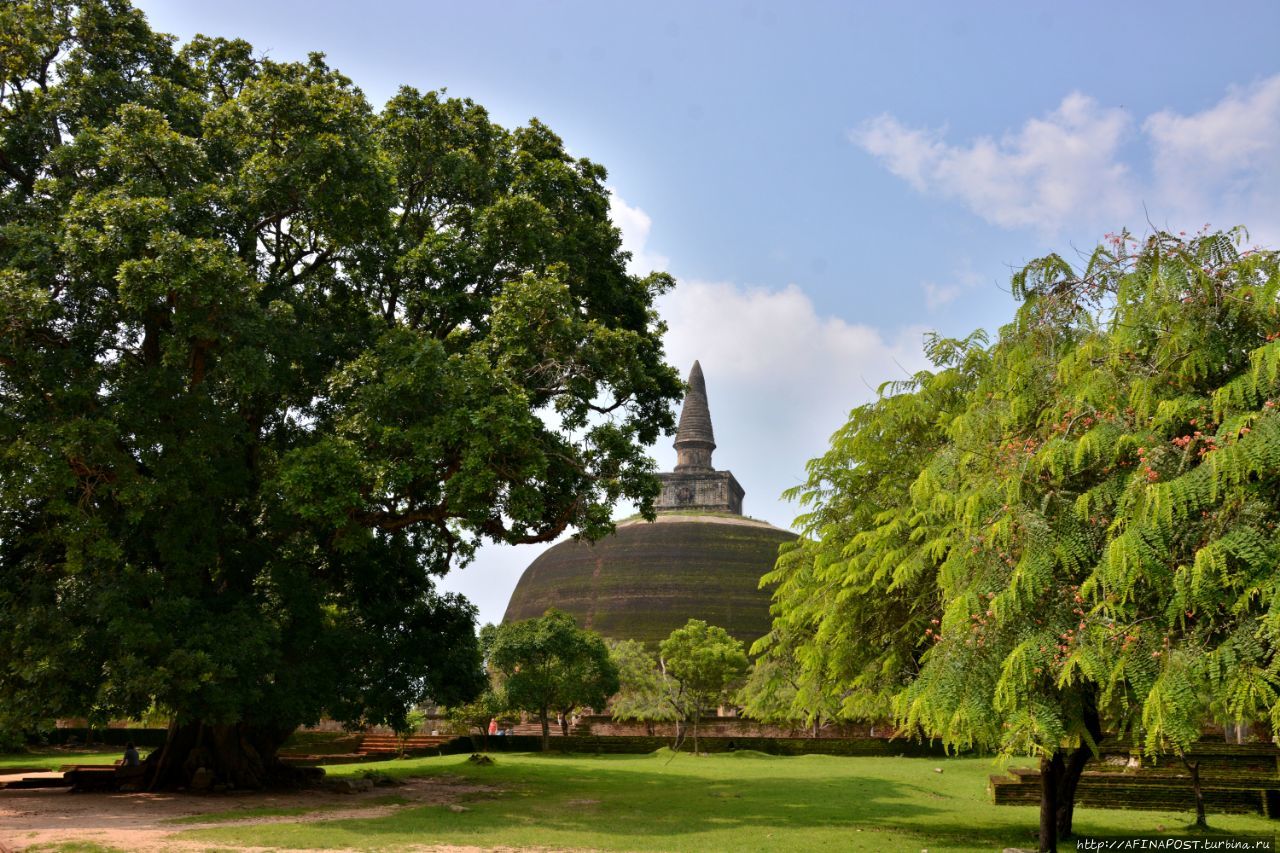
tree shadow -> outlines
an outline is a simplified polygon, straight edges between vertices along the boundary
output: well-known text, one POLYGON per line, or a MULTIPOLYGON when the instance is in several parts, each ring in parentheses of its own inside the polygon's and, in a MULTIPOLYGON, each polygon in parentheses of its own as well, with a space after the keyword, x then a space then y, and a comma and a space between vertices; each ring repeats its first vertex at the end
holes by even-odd
MULTIPOLYGON (((519 764, 503 764, 466 773, 470 781, 486 781, 503 789, 500 795, 480 795, 465 802, 464 813, 437 806, 406 807, 387 817, 346 819, 324 823, 326 845, 381 846, 429 838, 436 842, 478 845, 600 846, 600 835, 618 839, 618 847, 673 849, 697 847, 700 836, 717 833, 754 839, 757 848, 785 847, 813 833, 814 842, 866 832, 866 849, 873 849, 875 833, 888 833, 898 845, 909 836, 939 850, 1024 846, 1034 842, 1036 823, 1034 808, 1000 807, 999 813, 987 812, 977 826, 966 818, 969 800, 937 791, 938 787, 875 776, 861 777, 815 772, 810 776, 769 773, 779 759, 742 761, 742 774, 725 777, 725 763, 704 776, 695 762, 706 760, 687 756, 678 772, 664 771, 665 757, 652 756, 652 770, 634 756, 545 756, 519 764)), ((312 827, 282 824, 252 835, 254 843, 285 846, 302 841, 312 827)), ((210 841, 233 837, 215 829, 185 836, 210 841)))

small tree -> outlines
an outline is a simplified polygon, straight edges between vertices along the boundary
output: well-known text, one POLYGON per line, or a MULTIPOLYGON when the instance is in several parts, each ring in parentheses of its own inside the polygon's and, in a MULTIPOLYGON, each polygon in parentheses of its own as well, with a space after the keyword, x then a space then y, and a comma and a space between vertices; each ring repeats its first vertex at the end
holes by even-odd
POLYGON ((500 625, 493 632, 489 651, 491 667, 502 679, 510 708, 537 713, 541 722, 543 751, 549 750, 549 713, 554 710, 566 715, 583 706, 602 707, 619 686, 617 670, 601 637, 594 632, 578 628, 572 616, 556 610, 548 610, 543 617, 500 625))
POLYGON ((397 722, 392 727, 398 739, 400 756, 404 755, 407 741, 411 736, 420 731, 427 719, 426 713, 420 708, 415 707, 407 712, 402 720, 397 722))
POLYGON ((645 723, 649 735, 654 733, 653 722, 676 720, 676 712, 671 700, 670 685, 652 654, 647 651, 642 643, 634 640, 614 642, 610 647, 610 655, 619 673, 620 689, 610 702, 610 713, 615 720, 632 720, 645 723))
POLYGON ((674 683, 673 705, 680 719, 692 725, 695 755, 698 750, 698 721, 705 712, 718 707, 729 699, 731 689, 746 673, 749 663, 741 642, 730 636, 723 628, 708 625, 704 620, 690 619, 684 627, 675 630, 660 646, 663 670, 674 683))
POLYGON ((483 751, 487 752, 489 747, 489 723, 509 710, 505 696, 501 689, 492 686, 487 689, 474 701, 466 704, 453 706, 443 709, 452 729, 465 734, 469 733, 473 728, 479 730, 483 751))

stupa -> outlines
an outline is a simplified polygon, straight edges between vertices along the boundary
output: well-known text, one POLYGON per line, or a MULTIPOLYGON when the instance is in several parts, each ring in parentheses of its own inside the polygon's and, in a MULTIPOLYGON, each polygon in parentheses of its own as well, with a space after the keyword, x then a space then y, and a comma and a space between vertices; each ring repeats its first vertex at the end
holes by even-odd
POLYGON ((677 462, 674 471, 658 475, 662 482, 653 523, 637 518, 619 522, 615 533, 597 542, 565 541, 545 551, 525 570, 510 599, 504 622, 539 616, 553 607, 574 615, 579 624, 612 639, 635 639, 654 646, 693 617, 721 627, 748 645, 770 629, 769 592, 758 589, 760 577, 774 566, 780 544, 795 538, 793 533, 743 515, 744 490, 731 471, 714 469, 711 456, 716 446, 701 364, 694 361, 675 439, 677 462))

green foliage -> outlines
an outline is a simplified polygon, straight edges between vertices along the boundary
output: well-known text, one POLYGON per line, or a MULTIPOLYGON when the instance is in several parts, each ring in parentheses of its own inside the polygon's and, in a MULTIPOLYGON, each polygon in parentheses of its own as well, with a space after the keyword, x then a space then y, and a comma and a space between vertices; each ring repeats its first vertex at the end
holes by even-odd
POLYGON ((416 701, 464 702, 484 685, 471 605, 435 590, 434 577, 467 559, 481 541, 548 542, 570 527, 592 538, 608 532, 613 502, 631 498, 648 511, 658 487, 642 448, 673 425, 669 409, 682 387, 663 357, 654 297, 673 284, 667 275, 629 277, 599 164, 571 157, 547 126, 503 129, 473 102, 403 88, 380 112, 319 54, 300 64, 268 61, 242 42, 198 37, 178 50, 123 0, 39 0, 0 8, 5 48, 0 66, 0 624, 0 729, 51 716, 136 716, 155 706, 182 724, 239 722, 282 733, 325 713, 350 723, 400 723, 416 701))
POLYGON ((421 731, 427 720, 427 714, 422 710, 418 708, 414 708, 406 714, 403 722, 399 727, 395 729, 396 733, 402 740, 412 735, 421 731))
POLYGON ((459 734, 468 734, 474 729, 483 737, 488 737, 488 729, 491 721, 500 717, 508 711, 509 704, 503 691, 498 687, 491 686, 471 702, 441 708, 453 732, 459 734))
POLYGON ((697 724, 701 717, 729 701, 733 689, 748 670, 748 660, 741 643, 718 626, 710 626, 702 620, 690 619, 684 627, 676 629, 660 645, 660 657, 663 672, 672 683, 669 699, 679 719, 693 724, 696 752, 697 724))
POLYGON ((1208 718, 1278 720, 1280 597, 1274 567, 1280 554, 1280 420, 1274 408, 1280 389, 1280 259, 1274 251, 1239 250, 1242 232, 1185 237, 1160 232, 1142 241, 1117 234, 1078 271, 1056 256, 1034 262, 1015 276, 1012 287, 1024 304, 996 340, 928 341, 935 369, 883 390, 879 400, 855 410, 826 455, 810 463, 808 484, 794 492, 811 510, 799 520, 805 534, 765 580, 774 587, 775 635, 797 636, 798 681, 840 692, 846 713, 873 714, 889 707, 904 728, 955 745, 1050 755, 1069 744, 1089 743, 1100 727, 1132 737, 1151 751, 1183 750, 1208 718))
POLYGON ((816 715, 828 702, 838 704, 840 717, 878 718, 888 715, 890 700, 917 671, 922 636, 937 611, 938 593, 934 587, 938 518, 951 507, 949 495, 936 484, 956 462, 945 446, 944 416, 972 389, 983 363, 985 338, 978 333, 964 341, 930 338, 928 351, 941 369, 883 388, 881 399, 852 411, 849 422, 833 436, 831 451, 809 463, 809 484, 788 494, 810 510, 797 520, 803 538, 783 548, 775 569, 761 580, 774 588, 774 629, 754 649, 767 660, 781 656, 795 661, 798 711, 816 715))
POLYGON ((614 719, 650 722, 675 720, 676 711, 670 700, 670 686, 656 659, 646 649, 643 643, 636 640, 611 642, 609 649, 611 658, 618 672, 619 690, 610 701, 609 712, 614 719))
POLYGON ((811 728, 816 732, 823 724, 840 718, 842 701, 840 693, 808 678, 800 656, 804 646, 801 637, 773 633, 761 639, 755 647, 765 650, 752 664, 745 682, 737 692, 735 700, 744 716, 763 722, 787 725, 800 724, 811 728))
POLYGON ((542 722, 545 739, 550 711, 556 711, 566 717, 580 707, 602 708, 619 687, 618 671, 602 638, 594 632, 578 628, 572 617, 560 611, 550 610, 542 617, 499 625, 492 633, 488 651, 490 666, 500 680, 509 709, 536 712, 542 722))

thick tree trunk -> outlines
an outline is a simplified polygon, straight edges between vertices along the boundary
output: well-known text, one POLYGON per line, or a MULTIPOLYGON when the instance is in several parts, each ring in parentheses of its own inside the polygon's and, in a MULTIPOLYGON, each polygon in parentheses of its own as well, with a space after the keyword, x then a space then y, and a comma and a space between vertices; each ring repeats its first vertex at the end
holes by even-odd
POLYGON ((1058 801, 1057 806, 1056 833, 1059 840, 1073 835, 1074 802, 1078 784, 1086 765, 1093 753, 1088 745, 1082 744, 1071 752, 1064 764, 1062 775, 1058 781, 1057 790, 1058 801))
POLYGON ((242 723, 226 725, 208 725, 201 723, 178 724, 170 723, 165 745, 149 755, 144 765, 144 776, 148 790, 171 790, 180 788, 207 790, 215 786, 256 789, 266 787, 298 785, 314 773, 284 764, 276 755, 278 749, 291 733, 291 729, 264 728, 242 723))
POLYGON ((1199 773, 1201 761, 1191 762, 1183 754, 1180 758, 1190 775, 1196 806, 1196 817, 1195 826, 1200 829, 1207 829, 1208 827, 1205 809, 1205 804, 1201 781, 1199 773))
POLYGON ((544 753, 550 751, 549 709, 543 708, 540 713, 541 731, 541 749, 544 753))
MULTIPOLYGON (((1093 756, 1093 751, 1088 744, 1083 742, 1073 750, 1063 764, 1061 773, 1056 783, 1057 793, 1057 838, 1062 839, 1073 835, 1073 824, 1075 797, 1080 779, 1088 762, 1093 756)), ((1100 719, 1092 693, 1085 695, 1082 711, 1082 722, 1095 744, 1099 744, 1103 737, 1100 719)))
POLYGON ((562 736, 568 737, 570 733, 568 715, 565 714, 560 716, 560 723, 562 731, 562 736))
POLYGON ((1042 853, 1057 853, 1057 841, 1059 794, 1059 786, 1064 770, 1064 763, 1061 750, 1054 752, 1052 758, 1042 758, 1040 764, 1041 795, 1040 812, 1039 841, 1038 850, 1042 853))

